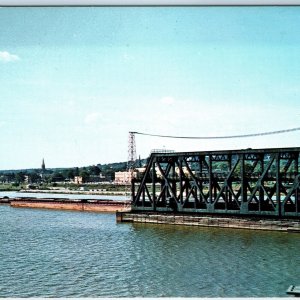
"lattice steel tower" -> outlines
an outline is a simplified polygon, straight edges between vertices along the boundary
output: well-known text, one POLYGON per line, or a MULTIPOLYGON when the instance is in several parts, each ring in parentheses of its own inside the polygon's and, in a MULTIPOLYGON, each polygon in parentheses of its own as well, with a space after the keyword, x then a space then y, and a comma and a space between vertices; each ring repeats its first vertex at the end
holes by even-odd
POLYGON ((128 164, 127 166, 128 170, 133 171, 134 167, 135 167, 136 159, 136 149, 135 136, 135 132, 129 132, 128 145, 128 164))

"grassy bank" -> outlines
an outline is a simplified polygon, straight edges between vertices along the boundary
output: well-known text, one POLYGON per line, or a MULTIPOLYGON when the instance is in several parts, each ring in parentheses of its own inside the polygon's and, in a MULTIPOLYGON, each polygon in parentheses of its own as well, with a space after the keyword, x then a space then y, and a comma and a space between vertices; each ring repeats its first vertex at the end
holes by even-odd
POLYGON ((7 184, 6 184, 0 184, 0 191, 19 191, 26 188, 26 186, 24 185, 7 184))

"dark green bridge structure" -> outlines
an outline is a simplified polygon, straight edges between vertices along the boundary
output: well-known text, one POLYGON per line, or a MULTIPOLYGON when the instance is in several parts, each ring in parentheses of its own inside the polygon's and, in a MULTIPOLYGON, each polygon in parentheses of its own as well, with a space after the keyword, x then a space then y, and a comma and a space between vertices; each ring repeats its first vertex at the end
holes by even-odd
POLYGON ((132 211, 138 211, 203 214, 253 215, 270 216, 281 218, 300 218, 300 184, 299 161, 300 147, 295 148, 252 149, 238 150, 167 153, 151 153, 145 172, 139 177, 132 180, 132 211))

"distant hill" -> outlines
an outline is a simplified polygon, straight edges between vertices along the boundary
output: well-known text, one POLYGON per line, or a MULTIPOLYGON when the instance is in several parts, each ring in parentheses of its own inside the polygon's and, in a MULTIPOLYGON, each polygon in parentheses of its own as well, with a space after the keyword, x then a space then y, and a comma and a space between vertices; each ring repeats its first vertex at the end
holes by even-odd
MULTIPOLYGON (((125 162, 117 162, 105 164, 94 164, 97 166, 101 169, 101 172, 105 173, 109 172, 108 173, 120 171, 125 171, 127 168, 127 161, 125 162)), ((12 174, 22 172, 26 174, 34 173, 36 172, 40 172, 42 168, 30 168, 26 169, 22 169, 4 170, 0 170, 0 174, 12 174)), ((76 167, 70 167, 66 168, 62 167, 58 168, 47 168, 46 166, 46 173, 50 173, 61 172, 68 170, 78 168, 76 167)), ((138 159, 135 166, 139 167, 139 163, 142 166, 146 164, 147 159, 140 159, 140 162, 138 159)), ((78 167, 79 170, 86 169, 90 168, 92 166, 87 166, 83 167, 78 167)))

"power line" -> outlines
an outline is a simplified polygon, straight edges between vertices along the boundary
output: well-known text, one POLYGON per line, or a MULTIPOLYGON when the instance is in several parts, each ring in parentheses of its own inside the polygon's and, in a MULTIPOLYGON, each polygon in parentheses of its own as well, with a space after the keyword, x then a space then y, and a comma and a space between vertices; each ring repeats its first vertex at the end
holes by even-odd
POLYGON ((186 139, 223 139, 242 138, 260 136, 270 135, 279 134, 296 131, 300 130, 300 127, 296 128, 295 128, 280 130, 268 132, 257 133, 251 134, 236 135, 220 136, 198 136, 200 137, 192 136, 180 136, 164 135, 154 134, 139 132, 131 132, 132 134, 136 134, 148 136, 161 137, 167 138, 186 139))

